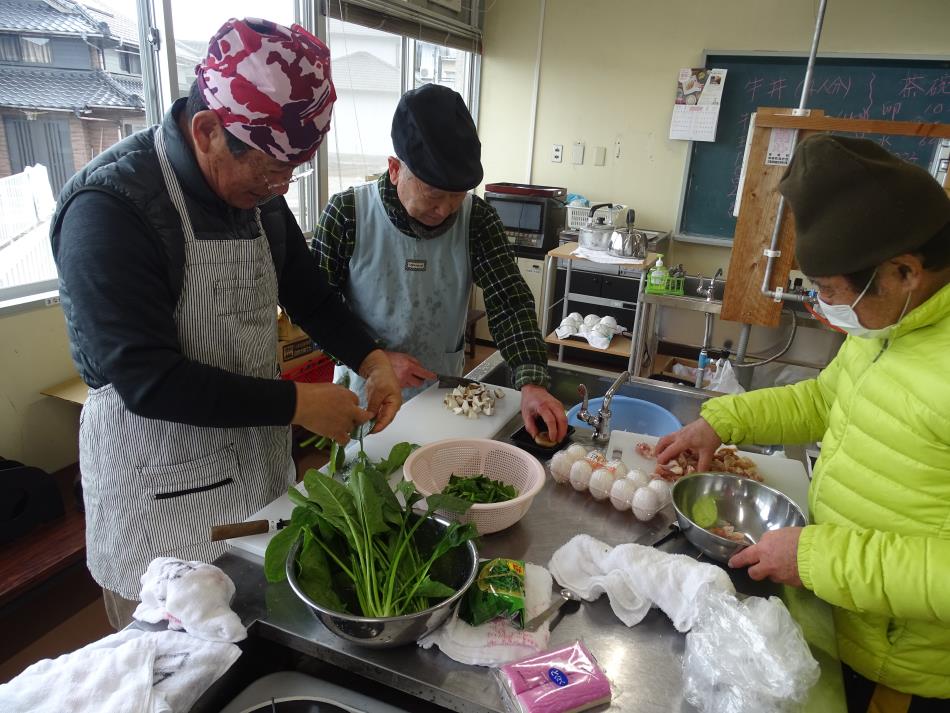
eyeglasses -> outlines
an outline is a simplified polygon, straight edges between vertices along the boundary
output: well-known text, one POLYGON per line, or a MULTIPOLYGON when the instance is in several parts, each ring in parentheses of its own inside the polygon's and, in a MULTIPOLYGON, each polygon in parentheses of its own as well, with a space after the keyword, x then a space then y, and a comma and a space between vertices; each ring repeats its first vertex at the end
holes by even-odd
POLYGON ((293 172, 287 180, 274 182, 270 181, 265 176, 264 183, 268 190, 280 190, 306 177, 311 175, 314 171, 313 167, 308 163, 304 163, 294 168, 293 172))

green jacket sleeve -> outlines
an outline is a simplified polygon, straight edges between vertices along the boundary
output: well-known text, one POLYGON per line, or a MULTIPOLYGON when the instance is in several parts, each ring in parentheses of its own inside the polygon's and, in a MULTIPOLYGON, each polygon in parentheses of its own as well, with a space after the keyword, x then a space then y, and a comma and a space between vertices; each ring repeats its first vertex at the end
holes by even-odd
POLYGON ((930 537, 912 536, 876 530, 861 530, 829 524, 804 527, 798 546, 798 568, 803 584, 820 598, 834 605, 856 612, 868 612, 895 618, 938 621, 950 625, 950 541, 930 537))
POLYGON ((827 426, 829 409, 834 400, 836 385, 840 370, 840 360, 844 352, 843 347, 840 354, 815 378, 787 386, 764 389, 712 399, 703 404, 700 414, 712 427, 723 442, 728 444, 751 443, 780 444, 806 443, 822 439, 827 426))

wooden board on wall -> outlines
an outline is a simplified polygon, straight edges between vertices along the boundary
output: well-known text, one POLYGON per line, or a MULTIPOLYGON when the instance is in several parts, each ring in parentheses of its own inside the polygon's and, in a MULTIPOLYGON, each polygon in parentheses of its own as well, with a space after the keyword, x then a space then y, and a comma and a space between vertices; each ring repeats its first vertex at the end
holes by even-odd
MULTIPOLYGON (((720 319, 770 327, 778 326, 781 317, 782 303, 764 297, 760 291, 767 259, 763 253, 770 245, 780 198, 777 188, 786 167, 765 164, 771 128, 760 126, 757 120, 752 136, 729 270, 729 278, 742 277, 727 280, 720 319)), ((793 263, 794 253, 794 227, 790 208, 786 205, 777 248, 782 254, 773 264, 771 287, 784 286, 793 263)), ((756 116, 790 113, 790 109, 759 108, 756 116)), ((798 141, 814 132, 799 131, 798 141)), ((813 110, 812 116, 823 115, 822 110, 813 110)))
MULTIPOLYGON (((761 291, 767 257, 763 254, 770 246, 780 199, 777 187, 785 170, 784 166, 766 165, 766 156, 772 128, 798 129, 797 142, 821 131, 856 134, 875 134, 943 139, 950 139, 950 124, 824 117, 822 110, 812 110, 808 117, 796 117, 789 109, 759 108, 752 135, 739 214, 728 275, 742 278, 727 280, 721 315, 722 319, 769 327, 778 326, 783 304, 764 296, 761 291)), ((786 204, 776 247, 780 254, 773 264, 773 269, 768 288, 773 290, 787 284, 789 272, 794 262, 794 222, 790 209, 786 204)), ((943 186, 950 187, 950 171, 943 186)))

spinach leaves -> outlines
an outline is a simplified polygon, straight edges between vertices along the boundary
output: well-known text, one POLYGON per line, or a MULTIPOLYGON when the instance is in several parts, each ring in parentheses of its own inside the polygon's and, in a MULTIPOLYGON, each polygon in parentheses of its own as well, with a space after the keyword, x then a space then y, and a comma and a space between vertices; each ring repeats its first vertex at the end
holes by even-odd
POLYGON ((270 582, 283 581, 288 553, 298 538, 303 538, 296 562, 299 583, 311 599, 331 609, 369 617, 388 617, 421 611, 455 593, 452 588, 432 577, 433 567, 446 552, 478 536, 473 525, 452 523, 435 543, 421 548, 416 537, 420 527, 436 509, 463 514, 472 503, 450 495, 434 494, 426 498, 427 509, 421 516, 412 509, 422 498, 411 482, 402 481, 396 489, 405 503, 404 507, 388 484, 388 476, 401 467, 415 446, 402 442, 393 447, 387 459, 372 463, 362 449, 362 430, 357 434, 361 448, 343 483, 332 477, 341 464, 342 448, 334 444, 326 474, 312 469, 305 474, 306 497, 293 487, 289 494, 296 506, 289 525, 275 535, 265 552, 265 575, 270 582))
POLYGON ((472 503, 478 503, 482 504, 503 502, 517 497, 517 490, 512 486, 490 478, 481 474, 473 476, 457 476, 452 474, 448 483, 442 490, 442 494, 456 497, 472 503))

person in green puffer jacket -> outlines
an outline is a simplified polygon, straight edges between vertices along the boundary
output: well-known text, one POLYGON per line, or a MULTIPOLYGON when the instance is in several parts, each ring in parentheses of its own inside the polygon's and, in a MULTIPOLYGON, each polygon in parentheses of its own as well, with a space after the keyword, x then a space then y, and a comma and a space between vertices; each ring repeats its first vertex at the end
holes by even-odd
POLYGON ((749 576, 807 588, 832 605, 851 711, 865 710, 873 687, 894 689, 914 705, 950 711, 950 697, 950 198, 925 170, 900 160, 872 141, 818 134, 801 142, 778 188, 792 207, 796 225, 796 256, 802 270, 818 286, 818 308, 828 322, 849 334, 834 360, 814 379, 791 385, 712 399, 704 404, 700 419, 658 441, 658 461, 663 464, 688 448, 699 455, 699 470, 706 470, 717 447, 723 443, 823 443, 809 492, 811 525, 773 531, 729 560, 732 567, 749 566, 749 576))

